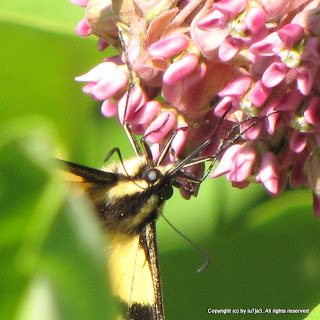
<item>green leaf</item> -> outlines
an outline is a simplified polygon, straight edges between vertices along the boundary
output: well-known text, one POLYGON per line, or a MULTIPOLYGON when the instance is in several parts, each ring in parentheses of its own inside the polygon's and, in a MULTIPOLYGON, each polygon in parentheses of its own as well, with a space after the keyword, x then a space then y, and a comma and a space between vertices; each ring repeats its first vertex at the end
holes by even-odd
POLYGON ((305 319, 306 320, 316 320, 320 319, 320 304, 318 305, 317 305, 305 319))
POLYGON ((90 206, 86 201, 72 198, 57 174, 57 166, 51 154, 51 150, 55 149, 55 132, 51 123, 40 117, 26 117, 9 121, 0 126, 0 205, 2 214, 0 216, 0 259, 1 263, 0 276, 0 319, 7 319, 89 319, 110 319, 113 315, 113 301, 109 293, 105 267, 105 251, 106 243, 90 206))
POLYGON ((9 1, 2 1, 0 5, 0 20, 34 28, 59 33, 75 35, 74 31, 77 24, 84 16, 84 9, 71 4, 68 0, 46 1, 31 0, 27 1, 21 0, 11 0, 9 1))

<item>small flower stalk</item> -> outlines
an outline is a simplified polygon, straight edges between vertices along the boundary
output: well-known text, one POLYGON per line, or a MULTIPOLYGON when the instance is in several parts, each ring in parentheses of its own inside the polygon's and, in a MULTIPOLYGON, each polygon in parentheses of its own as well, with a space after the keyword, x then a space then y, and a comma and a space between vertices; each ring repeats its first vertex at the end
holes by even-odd
POLYGON ((75 4, 86 8, 85 18, 80 22, 76 30, 79 35, 85 37, 93 34, 99 37, 98 49, 103 50, 110 44, 120 52, 117 56, 109 57, 90 71, 75 79, 86 83, 82 90, 101 102, 101 112, 105 117, 117 116, 121 124, 129 123, 134 133, 145 135, 153 150, 157 150, 172 131, 180 127, 190 126, 191 130, 179 131, 173 143, 176 156, 182 157, 212 136, 213 142, 204 150, 203 155, 215 156, 217 149, 221 150, 219 163, 211 174, 212 178, 223 175, 236 187, 243 188, 254 182, 262 183, 267 191, 274 197, 278 197, 288 183, 293 188, 305 186, 311 189, 313 193, 315 215, 320 217, 320 33, 320 0, 281 0, 277 1, 223 0, 218 1, 206 0, 128 0, 124 1, 98 0, 71 0, 75 4), (220 141, 230 136, 230 132, 239 134, 234 142, 219 149, 220 141), (129 86, 131 95, 127 99, 129 86))

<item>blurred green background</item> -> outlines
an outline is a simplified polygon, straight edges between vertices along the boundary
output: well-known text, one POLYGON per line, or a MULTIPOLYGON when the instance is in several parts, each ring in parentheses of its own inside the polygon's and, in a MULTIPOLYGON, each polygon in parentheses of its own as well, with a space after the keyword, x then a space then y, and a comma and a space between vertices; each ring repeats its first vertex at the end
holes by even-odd
MULTIPOLYGON (((76 83, 72 78, 87 71, 112 52, 97 53, 95 38, 81 39, 75 35, 74 28, 84 13, 83 9, 71 5, 67 0, 47 1, 29 0, 16 0, 0 4, 1 61, 0 128, 0 319, 41 319, 92 320, 112 319, 114 312, 113 301, 110 295, 104 269, 104 251, 102 235, 86 203, 80 203, 67 196, 66 190, 57 177, 51 157, 56 156, 93 167, 99 167, 110 148, 119 145, 125 158, 134 155, 116 119, 106 119, 100 115, 99 103, 81 92, 81 84, 76 83)), ((207 309, 313 309, 320 301, 319 285, 320 281, 320 220, 313 217, 311 193, 306 190, 289 190, 278 199, 271 199, 260 185, 242 190, 232 189, 223 177, 212 181, 207 180, 202 186, 198 197, 189 201, 182 199, 178 193, 166 204, 165 215, 178 229, 210 253, 212 260, 210 267, 200 275, 195 272, 203 262, 203 257, 162 220, 158 221, 158 234, 166 319, 291 319, 305 319, 304 314, 224 315, 207 314, 207 309)), ((308 319, 320 319, 319 311, 308 319)))

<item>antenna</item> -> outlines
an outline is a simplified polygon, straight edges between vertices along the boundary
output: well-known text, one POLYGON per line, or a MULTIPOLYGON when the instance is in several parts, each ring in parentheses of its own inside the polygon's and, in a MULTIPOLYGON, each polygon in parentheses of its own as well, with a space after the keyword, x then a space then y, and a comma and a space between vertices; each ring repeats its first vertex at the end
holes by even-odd
POLYGON ((209 265, 211 260, 210 256, 208 252, 204 250, 189 238, 186 236, 180 231, 166 218, 162 212, 160 214, 173 230, 177 232, 180 236, 188 242, 205 257, 205 261, 203 265, 197 270, 197 273, 200 273, 204 271, 209 265))

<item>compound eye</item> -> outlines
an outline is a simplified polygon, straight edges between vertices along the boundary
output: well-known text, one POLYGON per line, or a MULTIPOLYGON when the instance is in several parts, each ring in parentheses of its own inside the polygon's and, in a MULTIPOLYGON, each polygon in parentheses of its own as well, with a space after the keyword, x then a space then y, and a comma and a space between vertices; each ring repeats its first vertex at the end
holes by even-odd
POLYGON ((151 168, 153 169, 149 169, 146 173, 145 178, 149 183, 153 183, 157 181, 160 177, 161 176, 161 172, 157 169, 155 168, 151 168))

